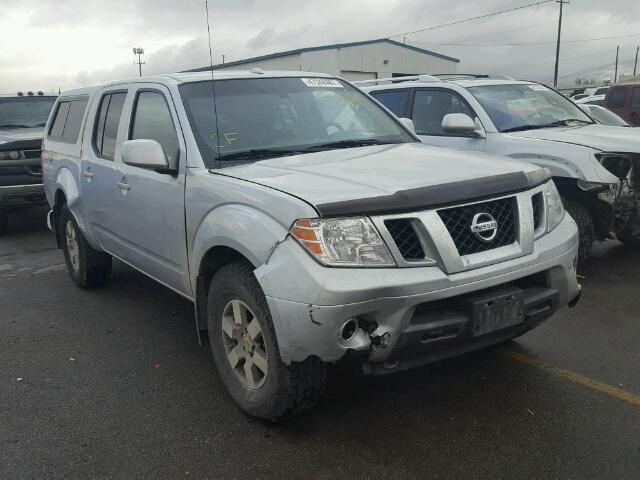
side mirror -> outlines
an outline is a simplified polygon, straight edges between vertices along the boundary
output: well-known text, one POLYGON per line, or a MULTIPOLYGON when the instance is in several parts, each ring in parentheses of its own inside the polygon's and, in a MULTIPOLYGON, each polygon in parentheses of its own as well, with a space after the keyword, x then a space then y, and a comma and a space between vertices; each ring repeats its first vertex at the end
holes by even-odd
POLYGON ((454 113, 445 115, 442 121, 442 129, 444 133, 459 135, 467 135, 478 134, 474 120, 468 115, 461 113, 454 113))
POLYGON ((407 128, 411 130, 411 131, 415 133, 415 127, 413 122, 411 119, 402 117, 403 118, 399 118, 400 122, 407 128))
POLYGON ((169 170, 169 164, 163 148, 158 141, 147 139, 138 139, 136 140, 130 140, 123 142, 121 150, 122 159, 125 164, 142 168, 157 170, 169 170))

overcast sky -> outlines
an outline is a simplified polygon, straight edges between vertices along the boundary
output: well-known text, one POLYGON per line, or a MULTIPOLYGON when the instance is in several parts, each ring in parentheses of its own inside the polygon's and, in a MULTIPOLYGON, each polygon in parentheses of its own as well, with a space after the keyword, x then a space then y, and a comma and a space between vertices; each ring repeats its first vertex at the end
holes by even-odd
MULTIPOLYGON (((0 0, 0 91, 69 89, 137 75, 131 47, 140 46, 146 50, 144 73, 170 72, 207 65, 209 61, 203 0, 0 0)), ((225 53, 227 61, 303 47, 384 37, 530 3, 535 0, 349 0, 296 1, 290 0, 210 0, 209 5, 212 28, 214 63, 220 63, 225 53)), ((554 42, 557 30, 558 5, 553 2, 501 15, 408 36, 407 41, 421 47, 462 59, 459 72, 502 73, 528 79, 552 82, 555 44, 515 46, 453 46, 446 43, 487 44, 554 42)), ((621 46, 621 73, 632 73, 636 46, 640 44, 640 0, 572 0, 565 8, 563 41, 600 37, 628 35, 624 38, 582 42, 564 42, 561 53, 560 83, 572 83, 575 77, 613 76, 616 44, 621 46)))

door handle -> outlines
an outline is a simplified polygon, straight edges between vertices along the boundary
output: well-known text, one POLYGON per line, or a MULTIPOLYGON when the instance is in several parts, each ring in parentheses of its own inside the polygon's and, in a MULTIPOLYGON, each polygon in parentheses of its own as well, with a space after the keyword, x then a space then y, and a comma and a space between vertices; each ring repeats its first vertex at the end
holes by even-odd
POLYGON ((89 178, 87 179, 91 179, 95 176, 89 171, 83 171, 82 173, 84 177, 89 178))
POLYGON ((120 181, 116 183, 121 190, 129 191, 130 189, 130 185, 126 183, 120 181))

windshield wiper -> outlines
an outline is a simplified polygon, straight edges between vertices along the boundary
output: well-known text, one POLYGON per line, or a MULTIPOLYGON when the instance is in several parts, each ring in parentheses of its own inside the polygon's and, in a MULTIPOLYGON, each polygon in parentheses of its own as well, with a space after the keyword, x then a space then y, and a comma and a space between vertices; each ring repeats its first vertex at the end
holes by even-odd
POLYGON ((379 139, 371 139, 358 139, 344 140, 309 146, 304 148, 304 151, 317 151, 334 149, 349 148, 353 148, 362 146, 375 145, 381 145, 397 143, 399 142, 384 141, 379 139))
POLYGON ((506 133, 520 131, 536 129, 549 128, 561 126, 571 126, 571 124, 577 122, 587 124, 592 124, 594 123, 585 120, 569 118, 545 124, 537 125, 523 125, 502 130, 501 133, 506 133))
POLYGON ((218 157, 218 161, 245 160, 271 158, 277 158, 275 157, 294 155, 301 152, 298 150, 271 149, 267 148, 265 149, 254 149, 232 153, 218 157))
POLYGON ((8 129, 25 128, 29 128, 44 127, 46 123, 40 123, 38 124, 33 125, 19 124, 10 124, 0 125, 0 129, 8 129))

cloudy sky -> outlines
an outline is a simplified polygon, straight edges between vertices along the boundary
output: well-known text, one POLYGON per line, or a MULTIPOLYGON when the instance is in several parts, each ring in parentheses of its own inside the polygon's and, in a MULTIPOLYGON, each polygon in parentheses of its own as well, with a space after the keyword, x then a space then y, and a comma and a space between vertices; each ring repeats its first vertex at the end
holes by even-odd
MULTIPOLYGON (((202 0, 0 0, 0 93, 23 89, 62 90, 137 75, 131 47, 141 46, 146 50, 144 73, 170 72, 209 64, 204 5, 202 0)), ((228 61, 301 47, 385 37, 531 3, 536 0, 369 0, 209 0, 212 27, 214 63, 221 62, 223 53, 228 61)), ((458 71, 502 73, 522 78, 551 82, 553 74, 558 7, 554 1, 541 5, 484 19, 406 36, 408 43, 462 59, 458 71)), ((640 0, 572 0, 565 8, 560 73, 560 84, 572 83, 575 77, 613 76, 616 46, 620 44, 621 74, 633 71, 636 46, 640 44, 640 0), (620 37, 601 40, 584 41, 601 37, 620 37)))

